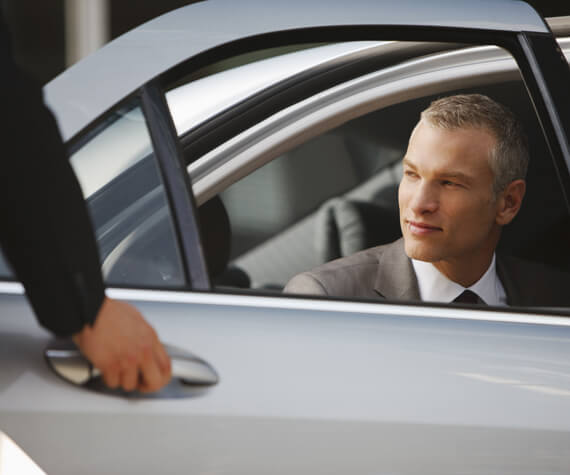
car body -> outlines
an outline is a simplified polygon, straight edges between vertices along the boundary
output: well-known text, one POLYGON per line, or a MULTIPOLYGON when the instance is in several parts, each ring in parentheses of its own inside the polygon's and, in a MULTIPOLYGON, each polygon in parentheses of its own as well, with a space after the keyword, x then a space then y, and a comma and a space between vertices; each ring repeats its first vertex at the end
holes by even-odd
POLYGON ((326 231, 337 202, 372 202, 385 213, 394 213, 401 152, 420 111, 433 97, 458 91, 479 91, 496 96, 515 109, 526 124, 535 158, 529 172, 529 195, 524 212, 503 236, 501 250, 568 268, 567 236, 570 154, 569 21, 558 22, 559 44, 544 21, 524 2, 504 0, 457 1, 310 1, 280 5, 257 1, 208 0, 171 12, 124 35, 56 78, 45 90, 46 100, 55 112, 92 215, 109 295, 135 303, 181 359, 174 366, 193 361, 189 385, 175 379, 164 391, 149 397, 106 390, 95 376, 73 384, 55 375, 60 359, 76 368, 78 355, 38 326, 18 282, 10 281, 9 270, 2 270, 0 333, 0 428, 49 473, 566 473, 570 468, 570 309, 455 306, 443 304, 310 298, 280 294, 289 277, 346 251, 326 231), (232 230, 217 227, 227 212, 232 230))

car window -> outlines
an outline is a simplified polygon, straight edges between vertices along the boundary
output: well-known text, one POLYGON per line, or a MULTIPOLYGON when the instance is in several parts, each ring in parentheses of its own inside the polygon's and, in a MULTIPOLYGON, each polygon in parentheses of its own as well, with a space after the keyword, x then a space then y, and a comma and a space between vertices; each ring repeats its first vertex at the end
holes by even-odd
POLYGON ((71 157, 71 162, 83 190, 96 233, 105 281, 109 285, 136 287, 176 288, 184 285, 184 275, 172 220, 143 113, 137 99, 115 110, 79 140, 71 157))
MULTIPOLYGON (((280 292, 291 277, 325 262, 377 245, 394 241, 401 235, 398 214, 397 191, 402 172, 401 163, 410 134, 421 113, 437 97, 460 93, 482 93, 510 107, 522 121, 530 142, 531 161, 527 179, 528 189, 523 208, 515 220, 505 228, 499 246, 501 253, 547 264, 562 270, 570 271, 570 259, 564 249, 569 236, 569 217, 547 144, 515 62, 507 52, 494 46, 460 47, 451 44, 448 50, 427 51, 420 48, 418 56, 409 55, 387 62, 377 69, 323 91, 309 99, 303 98, 243 133, 243 141, 236 137, 212 150, 189 167, 198 203, 203 204, 215 199, 222 202, 228 223, 229 259, 224 268, 211 275, 218 289, 244 289, 280 292), (369 94, 370 98, 361 100, 359 94, 369 94), (282 132, 289 127, 288 136, 282 132)), ((383 44, 350 44, 357 49, 382 48, 383 44)), ((209 239, 210 231, 204 228, 204 243, 209 239)), ((569 43, 561 41, 566 49, 569 43)))
MULTIPOLYGON (((178 288, 185 285, 183 270, 166 197, 155 160, 150 138, 140 104, 135 100, 121 106, 109 114, 92 129, 77 140, 70 161, 82 188, 94 227, 98 244, 104 278, 107 285, 134 287, 178 288)), ((14 280, 11 269, 0 250, 0 279, 14 280)))

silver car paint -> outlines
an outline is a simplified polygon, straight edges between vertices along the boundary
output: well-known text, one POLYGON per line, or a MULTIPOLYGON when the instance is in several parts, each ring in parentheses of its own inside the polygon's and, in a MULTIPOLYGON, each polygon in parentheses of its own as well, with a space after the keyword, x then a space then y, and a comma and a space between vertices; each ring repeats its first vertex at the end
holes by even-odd
POLYGON ((57 77, 45 87, 45 97, 57 116, 65 140, 69 139, 124 97, 163 72, 199 53, 236 40, 270 32, 335 25, 374 24, 474 28, 493 30, 547 32, 545 23, 528 4, 510 0, 440 0, 427 2, 423 0, 352 0, 350 9, 343 0, 313 1, 309 0, 282 3, 259 0, 240 0, 239 5, 231 0, 209 0, 184 7, 152 20, 129 32, 92 54, 57 77), (304 11, 301 16, 295 4, 304 11))
POLYGON ((150 319, 166 342, 196 351, 217 369, 222 380, 218 386, 184 400, 122 399, 73 387, 47 371, 40 354, 49 336, 39 328, 21 296, 1 296, 0 305, 8 310, 1 317, 0 349, 12 364, 0 376, 0 422, 4 430, 48 473, 357 473, 564 473, 570 470, 570 364, 569 360, 570 324, 569 318, 421 306, 331 302, 315 300, 147 291, 113 291, 109 294, 134 302, 150 319))

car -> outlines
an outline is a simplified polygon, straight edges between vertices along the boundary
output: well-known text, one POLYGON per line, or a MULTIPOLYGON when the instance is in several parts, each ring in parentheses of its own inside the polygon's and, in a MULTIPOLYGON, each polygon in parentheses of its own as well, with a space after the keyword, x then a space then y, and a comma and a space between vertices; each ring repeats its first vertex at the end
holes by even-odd
POLYGON ((501 236, 500 251, 570 270, 570 222, 568 198, 570 194, 570 17, 545 21, 525 2, 506 0, 354 0, 350 2, 313 0, 281 4, 249 0, 208 0, 183 7, 132 30, 67 70, 45 87, 45 98, 56 115, 93 220, 109 296, 134 303, 158 331, 173 357, 173 381, 153 396, 109 390, 69 341, 55 341, 37 324, 20 286, 5 264, 0 264, 0 353, 0 430, 48 473, 534 473, 568 473, 570 465, 570 309, 457 306, 439 303, 327 298, 282 294, 283 287, 293 275, 335 258, 399 237, 396 193, 406 142, 420 112, 434 98, 459 92, 482 92, 510 106, 526 125, 532 156, 523 211, 501 236))

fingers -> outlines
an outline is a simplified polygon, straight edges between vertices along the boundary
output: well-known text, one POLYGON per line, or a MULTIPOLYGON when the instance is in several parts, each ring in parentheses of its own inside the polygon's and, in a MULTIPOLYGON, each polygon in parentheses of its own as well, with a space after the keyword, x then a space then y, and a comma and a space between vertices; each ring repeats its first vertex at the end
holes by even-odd
POLYGON ((138 387, 137 389, 141 392, 152 392, 157 390, 161 388, 164 384, 164 379, 162 375, 158 363, 153 357, 150 361, 146 362, 144 366, 141 369, 140 377, 138 387))
POLYGON ((146 355, 140 368, 140 375, 139 384, 137 389, 142 392, 152 392, 158 390, 169 382, 171 376, 170 365, 170 360, 163 346, 157 339, 152 352, 146 355))
POLYGON ((112 388, 120 387, 126 391, 132 391, 136 389, 145 392, 158 390, 169 382, 171 370, 170 360, 156 333, 136 308, 126 303, 106 298, 93 325, 87 325, 79 332, 73 336, 75 342, 86 357, 90 360, 92 364, 100 369, 106 385, 112 388))
POLYGON ((155 352, 156 358, 160 367, 161 372, 166 378, 170 379, 171 375, 171 362, 170 358, 161 342, 157 338, 155 346, 155 352))
MULTIPOLYGON (((157 391, 169 382, 170 378, 170 371, 164 371, 156 356, 149 353, 149 355, 140 362, 136 361, 127 362, 123 361, 119 369, 116 364, 100 371, 105 384, 112 389, 119 388, 127 392, 137 390, 145 393, 157 391)), ((167 359, 168 369, 170 368, 170 363, 167 359)))
POLYGON ((100 368, 103 380, 106 385, 111 388, 117 388, 121 382, 120 375, 121 375, 119 367, 117 365, 113 365, 106 368, 100 368))
POLYGON ((139 377, 139 373, 137 367, 133 365, 122 372, 121 377, 121 387, 123 390, 128 392, 133 391, 137 388, 139 377))
POLYGON ((169 382, 170 378, 170 360, 162 344, 156 339, 154 347, 146 346, 136 353, 128 355, 119 356, 104 368, 100 368, 103 380, 108 387, 113 388, 119 388, 127 392, 137 390, 144 393, 157 391, 169 382))

